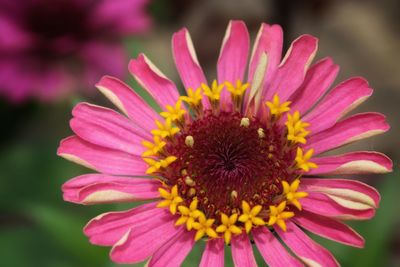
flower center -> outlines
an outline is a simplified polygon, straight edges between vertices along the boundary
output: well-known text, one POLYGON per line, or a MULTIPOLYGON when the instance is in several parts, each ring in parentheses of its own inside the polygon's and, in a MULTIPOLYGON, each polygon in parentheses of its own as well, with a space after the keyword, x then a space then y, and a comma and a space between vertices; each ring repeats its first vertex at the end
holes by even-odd
POLYGON ((162 175, 166 183, 173 185, 178 183, 179 191, 188 204, 196 197, 199 202, 199 208, 209 217, 219 217, 221 212, 229 214, 239 209, 243 200, 247 201, 251 206, 258 205, 264 205, 268 206, 273 203, 274 197, 282 191, 281 180, 293 180, 296 176, 295 169, 291 168, 296 152, 292 149, 287 149, 288 145, 283 135, 283 129, 275 125, 267 128, 256 118, 251 118, 246 126, 241 124, 242 118, 239 113, 232 113, 222 112, 218 115, 214 115, 211 111, 206 111, 204 117, 194 121, 185 127, 176 141, 168 144, 165 150, 168 154, 175 155, 177 159, 162 175), (191 137, 194 141, 192 146, 188 146, 186 140, 187 135, 191 137), (265 133, 260 136, 259 131, 265 133))
POLYGON ((156 120, 157 129, 150 131, 154 136, 154 143, 144 140, 143 145, 148 149, 142 156, 149 166, 145 173, 155 175, 163 182, 163 186, 158 189, 163 200, 157 206, 161 208, 169 207, 171 214, 180 214, 180 218, 176 221, 176 225, 186 224, 187 230, 196 230, 195 241, 206 235, 211 238, 219 238, 218 233, 222 233, 226 243, 230 242, 232 234, 241 234, 244 228, 247 233, 254 227, 267 224, 271 226, 277 224, 285 231, 285 220, 294 216, 293 206, 300 210, 301 206, 299 199, 307 196, 306 192, 297 192, 302 173, 318 166, 309 161, 313 153, 312 149, 305 151, 298 144, 306 144, 306 137, 310 132, 305 129, 310 124, 301 120, 299 111, 288 113, 286 123, 282 122, 282 114, 290 111, 290 101, 282 103, 277 95, 270 101, 265 102, 270 111, 264 111, 267 116, 256 116, 244 117, 240 111, 243 103, 243 94, 250 85, 237 81, 236 86, 229 83, 218 84, 215 80, 210 87, 204 84, 195 91, 189 88, 188 96, 184 96, 173 106, 167 105, 166 110, 159 114, 166 119, 164 124, 156 120), (225 87, 231 94, 233 112, 221 110, 220 94, 225 87), (181 101, 186 101, 193 113, 193 117, 181 106, 181 101), (207 96, 211 109, 203 109, 203 96, 207 96))

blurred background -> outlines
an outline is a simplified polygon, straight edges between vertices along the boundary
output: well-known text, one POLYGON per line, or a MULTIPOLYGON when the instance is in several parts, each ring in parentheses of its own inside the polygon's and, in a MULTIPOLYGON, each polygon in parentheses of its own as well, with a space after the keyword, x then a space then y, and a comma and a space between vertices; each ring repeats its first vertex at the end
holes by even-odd
MULTIPOLYGON (((282 24, 285 34, 285 49, 299 34, 308 33, 320 38, 317 59, 330 55, 341 68, 339 76, 335 83, 352 76, 365 76, 375 90, 373 96, 356 111, 375 111, 385 113, 392 128, 387 134, 357 143, 341 150, 365 149, 382 151, 394 160, 394 173, 386 175, 354 177, 377 187, 383 197, 375 219, 350 224, 366 238, 366 249, 356 249, 315 237, 317 241, 329 248, 344 266, 400 266, 400 210, 398 206, 398 193, 400 186, 398 167, 400 152, 399 140, 400 67, 400 2, 396 0, 373 1, 337 0, 245 0, 204 1, 184 0, 32 0, 0 0, 0 120, 3 126, 0 135, 0 254, 1 266, 82 267, 101 266, 106 267, 117 266, 108 259, 108 249, 90 245, 81 230, 89 219, 105 211, 124 209, 133 205, 78 206, 62 201, 61 185, 70 178, 89 171, 55 156, 60 139, 71 134, 68 124, 71 109, 77 102, 86 101, 102 105, 110 105, 94 88, 94 84, 103 74, 112 74, 128 82, 140 93, 147 97, 127 73, 127 61, 142 51, 168 76, 181 85, 172 60, 170 40, 173 33, 184 26, 189 28, 201 63, 210 79, 215 78, 215 67, 224 32, 230 19, 241 19, 245 21, 254 40, 261 22, 282 24)), ((201 256, 202 244, 199 244, 185 262, 185 266, 196 266, 201 256)), ((227 266, 233 266, 228 251, 226 257, 227 266)), ((257 253, 260 267, 265 265, 257 253)))

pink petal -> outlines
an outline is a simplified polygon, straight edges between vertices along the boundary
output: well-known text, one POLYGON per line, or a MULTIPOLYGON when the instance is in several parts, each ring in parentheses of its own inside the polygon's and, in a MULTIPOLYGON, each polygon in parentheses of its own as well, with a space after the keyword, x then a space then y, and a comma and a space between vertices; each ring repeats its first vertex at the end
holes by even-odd
POLYGON ((216 239, 211 239, 206 242, 206 246, 201 258, 200 267, 206 267, 210 266, 217 267, 224 267, 224 241, 221 237, 216 239))
POLYGON ((147 165, 141 157, 135 156, 128 153, 99 146, 89 143, 76 136, 71 136, 62 140, 58 149, 57 154, 62 157, 73 162, 106 174, 123 175, 140 175, 144 176, 147 168, 147 165))
POLYGON ((344 145, 352 142, 373 136, 387 131, 390 127, 387 123, 384 115, 377 113, 360 113, 339 122, 330 128, 322 132, 316 134, 309 138, 305 148, 307 150, 313 148, 315 155, 344 145))
POLYGON ((380 173, 386 173, 392 171, 393 163, 388 157, 381 153, 370 151, 363 151, 359 152, 355 152, 338 155, 321 157, 313 159, 313 162, 317 164, 318 168, 310 170, 307 174, 309 175, 322 174, 357 174, 380 173))
MULTIPOLYGON (((201 82, 207 84, 206 78, 197 58, 195 50, 189 33, 187 29, 184 28, 174 34, 172 38, 172 50, 175 63, 176 66, 184 86, 187 89, 191 88, 195 90, 201 86, 201 82)), ((207 101, 204 97, 202 102, 205 107, 209 107, 208 99, 207 101)))
POLYGON ((89 241, 93 244, 105 246, 112 246, 117 242, 132 228, 139 228, 151 222, 154 218, 165 217, 165 210, 158 208, 156 208, 157 202, 151 202, 126 211, 118 212, 110 212, 102 214, 94 218, 85 226, 84 231, 85 235, 89 237, 89 241))
POLYGON ((154 199, 159 197, 158 188, 162 185, 159 181, 155 179, 138 178, 128 177, 121 177, 99 174, 86 174, 74 178, 65 183, 62 188, 64 195, 64 200, 76 203, 85 204, 111 203, 122 202, 130 202, 140 200, 154 199))
POLYGON ((137 127, 127 118, 110 109, 85 103, 80 103, 73 109, 72 113, 74 117, 70 122, 71 129, 81 138, 91 143, 108 148, 119 150, 135 155, 139 156, 147 149, 140 143, 144 140, 149 138, 143 134, 143 130, 137 127))
POLYGON ((250 267, 257 266, 254 256, 251 243, 247 234, 243 233, 244 234, 236 235, 232 236, 231 247, 233 260, 236 267, 250 267))
POLYGON ((322 266, 326 267, 335 266, 340 266, 336 260, 329 251, 309 238, 306 234, 293 223, 291 221, 287 221, 287 230, 285 233, 280 227, 274 226, 274 228, 281 238, 285 243, 306 265, 311 266, 322 266))
POLYGON ((172 238, 165 243, 155 252, 147 266, 152 267, 171 267, 180 266, 193 247, 195 242, 194 237, 194 231, 187 231, 182 227, 172 238))
POLYGON ((322 131, 334 125, 339 119, 352 110, 368 98, 372 93, 372 89, 368 87, 368 82, 361 78, 353 78, 343 82, 330 91, 316 107, 302 119, 310 123, 308 130, 310 130, 312 135, 322 131))
POLYGON ((301 211, 293 218, 296 223, 303 228, 314 233, 326 238, 333 240, 337 242, 356 247, 362 248, 365 242, 363 238, 356 232, 352 228, 336 220, 305 211, 301 211))
POLYGON ((175 84, 164 75, 144 54, 140 54, 137 59, 131 60, 129 64, 129 69, 131 73, 139 84, 150 94, 159 105, 163 108, 167 105, 174 106, 180 96, 175 84))
MULTIPOLYGON (((238 21, 232 20, 229 24, 222 44, 217 66, 218 80, 219 83, 229 82, 235 84, 237 80, 243 81, 245 69, 246 69, 250 43, 247 28, 243 21, 238 21)), ((225 106, 231 106, 231 99, 230 94, 227 90, 223 90, 221 94, 221 103, 225 106)))
POLYGON ((316 53, 318 40, 314 37, 310 35, 302 35, 293 42, 286 55, 275 74, 270 84, 265 88, 264 97, 267 100, 271 100, 274 94, 277 92, 282 101, 285 101, 299 88, 303 81, 306 73, 316 53))
POLYGON ((138 126, 144 129, 150 139, 151 137, 150 131, 155 127, 154 121, 159 118, 158 114, 154 110, 148 106, 148 104, 127 85, 121 81, 116 78, 108 76, 104 76, 97 84, 96 87, 115 105, 125 114, 138 126))
POLYGON ((180 233, 183 229, 174 226, 175 217, 171 215, 167 209, 162 209, 158 208, 162 213, 153 216, 141 221, 140 224, 128 231, 113 247, 110 254, 112 260, 117 263, 137 263, 145 260, 151 256, 164 244, 169 240, 180 233))
POLYGON ((278 25, 269 25, 264 23, 263 22, 257 35, 250 60, 249 70, 248 74, 249 82, 252 82, 255 71, 259 63, 260 58, 261 54, 265 52, 268 57, 268 65, 264 81, 269 83, 272 76, 275 72, 278 67, 279 63, 281 59, 283 42, 283 33, 282 28, 278 25))
POLYGON ((301 189, 310 192, 315 192, 322 193, 326 194, 332 198, 336 201, 339 201, 338 204, 343 204, 339 198, 350 201, 357 202, 361 204, 365 205, 365 209, 376 208, 379 206, 380 198, 378 191, 374 188, 366 184, 359 181, 354 180, 342 179, 329 179, 307 178, 302 178, 301 189))
POLYGON ((330 87, 337 75, 339 70, 339 66, 334 63, 331 58, 325 58, 312 65, 307 72, 304 81, 299 89, 294 93, 290 99, 292 100, 291 109, 294 111, 298 111, 302 114, 306 113, 330 87))
POLYGON ((371 219, 375 214, 375 210, 372 208, 364 210, 349 209, 340 205, 335 201, 325 194, 321 193, 312 192, 308 191, 309 195, 305 198, 300 199, 301 204, 304 210, 324 216, 342 220, 364 220, 371 219))
POLYGON ((282 244, 281 244, 267 228, 268 227, 259 227, 252 230, 252 234, 257 247, 264 259, 267 264, 272 267, 300 266, 303 266, 299 261, 289 254, 282 244))

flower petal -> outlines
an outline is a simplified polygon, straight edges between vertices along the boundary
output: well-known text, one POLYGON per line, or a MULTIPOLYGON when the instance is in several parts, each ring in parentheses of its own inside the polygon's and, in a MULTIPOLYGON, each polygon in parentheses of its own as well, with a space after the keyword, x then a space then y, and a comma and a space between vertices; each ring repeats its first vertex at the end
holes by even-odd
POLYGON ((125 117, 110 109, 85 103, 80 103, 73 109, 72 113, 74 117, 70 122, 71 129, 81 138, 91 143, 108 148, 123 151, 135 155, 140 156, 145 150, 144 146, 140 143, 145 139, 147 139, 146 135, 143 135, 143 130, 135 126, 125 117))
POLYGON ((339 221, 322 216, 310 212, 302 211, 297 213, 293 219, 298 225, 305 229, 321 236, 335 241, 341 243, 352 246, 362 248, 365 242, 363 238, 356 232, 353 229, 339 221))
POLYGON ((178 100, 180 95, 174 83, 170 80, 143 54, 139 54, 137 58, 130 61, 129 65, 129 69, 131 73, 139 84, 149 93, 160 106, 162 109, 167 105, 174 106, 178 100))
POLYGON ((211 239, 207 241, 205 249, 202 255, 201 261, 199 266, 202 267, 206 267, 210 266, 217 267, 224 267, 224 241, 221 237, 216 239, 211 239))
POLYGON ((247 234, 243 233, 244 234, 236 235, 232 236, 231 246, 233 259, 235 267, 250 267, 257 266, 254 256, 251 243, 247 234))
POLYGON ((373 208, 377 208, 379 204, 380 200, 380 195, 376 189, 368 185, 358 181, 345 179, 329 179, 307 178, 303 178, 300 186, 301 190, 312 192, 324 193, 325 194, 341 205, 348 208, 362 210, 373 208))
POLYGON ((271 100, 277 92, 282 102, 286 101, 300 86, 304 79, 306 73, 316 53, 318 45, 318 39, 310 35, 302 35, 293 42, 275 74, 272 79, 271 83, 265 88, 264 95, 265 100, 271 100))
POLYGON ((129 202, 139 200, 155 199, 159 197, 158 188, 162 185, 159 181, 155 179, 138 178, 128 177, 121 177, 99 174, 86 174, 74 178, 65 183, 62 187, 64 199, 66 201, 83 204, 113 203, 120 202, 129 202))
POLYGON ((329 92, 315 108, 301 120, 307 121, 310 125, 307 130, 311 131, 311 136, 326 129, 334 125, 339 119, 352 110, 368 98, 372 93, 372 89, 368 87, 368 82, 364 79, 356 77, 348 80, 341 83, 329 92))
POLYGON ((387 131, 390 127, 387 123, 384 115, 378 113, 374 113, 361 113, 357 114, 337 123, 329 129, 316 134, 309 138, 305 148, 307 150, 314 148, 314 155, 339 147, 352 142, 373 136, 387 131))
POLYGON ((110 253, 111 259, 117 263, 135 263, 143 261, 155 253, 161 246, 180 232, 182 228, 178 228, 174 226, 175 217, 171 215, 167 209, 157 209, 163 213, 151 217, 146 220, 140 222, 140 224, 128 231, 113 247, 110 253))
POLYGON ((333 266, 339 266, 337 261, 329 251, 314 241, 310 238, 300 229, 291 221, 287 221, 287 231, 285 232, 275 225, 274 228, 280 237, 285 243, 296 255, 299 258, 308 266, 324 266, 328 267, 333 266))
POLYGON ((194 231, 187 231, 183 228, 179 228, 181 229, 170 239, 166 242, 155 252, 147 266, 150 267, 171 267, 180 266, 193 247, 195 242, 194 237, 194 231))
POLYGON ((258 249, 263 257, 266 263, 270 266, 276 267, 297 266, 303 266, 299 261, 290 255, 284 247, 272 233, 265 227, 258 227, 260 228, 255 228, 252 232, 254 240, 258 249))
POLYGON ((292 102, 291 109, 295 111, 299 111, 301 115, 302 114, 306 113, 319 99, 329 88, 338 74, 339 69, 338 65, 334 64, 331 58, 325 58, 312 65, 307 72, 304 81, 299 89, 290 98, 292 102))
POLYGON ((251 56, 250 61, 248 76, 249 77, 248 81, 251 83, 253 81, 254 75, 260 60, 262 53, 266 53, 268 60, 268 65, 265 76, 264 82, 270 82, 272 76, 275 72, 280 62, 282 53, 283 39, 283 33, 282 28, 278 25, 270 25, 263 23, 262 24, 257 35, 251 56))
POLYGON ((313 162, 318 165, 318 168, 310 170, 307 174, 309 175, 322 174, 359 174, 376 173, 374 174, 392 172, 393 163, 388 157, 381 153, 370 151, 361 151, 359 152, 355 152, 338 155, 329 156, 316 158, 313 158, 313 162))
MULTIPOLYGON (((243 21, 238 21, 232 20, 229 24, 224 37, 217 65, 218 81, 221 84, 228 82, 235 84, 237 80, 243 81, 245 71, 247 64, 250 43, 249 38, 249 34, 246 26, 243 21)), ((221 91, 221 105, 227 105, 231 103, 230 93, 226 90, 221 91)))
POLYGON ((118 212, 110 212, 102 214, 94 218, 85 226, 84 231, 85 235, 89 237, 89 241, 93 244, 105 246, 112 246, 117 242, 132 228, 138 228, 151 222, 153 218, 166 215, 164 210, 156 207, 157 202, 151 202, 126 211, 118 212))
MULTIPOLYGON (((172 40, 172 48, 174 60, 181 79, 184 86, 187 91, 190 87, 195 90, 200 87, 202 83, 208 84, 206 78, 197 58, 195 50, 189 33, 187 29, 184 28, 174 34, 172 40)), ((209 102, 205 96, 202 101, 204 107, 209 107, 209 102)))
POLYGON ((104 95, 139 127, 143 128, 148 137, 151 138, 150 131, 155 128, 154 121, 159 118, 158 114, 151 108, 148 105, 134 90, 124 83, 116 78, 108 76, 104 76, 96 85, 96 86, 104 95))
POLYGON ((136 156, 120 151, 114 150, 89 143, 76 136, 71 136, 62 140, 58 149, 57 154, 62 157, 73 162, 97 171, 108 174, 119 175, 139 175, 144 176, 147 168, 147 165, 141 157, 136 156))
POLYGON ((308 191, 308 196, 299 200, 302 206, 303 210, 309 211, 320 215, 332 218, 343 220, 364 220, 372 218, 375 214, 375 209, 372 208, 363 210, 352 209, 344 207, 325 194, 321 193, 313 192, 308 191))

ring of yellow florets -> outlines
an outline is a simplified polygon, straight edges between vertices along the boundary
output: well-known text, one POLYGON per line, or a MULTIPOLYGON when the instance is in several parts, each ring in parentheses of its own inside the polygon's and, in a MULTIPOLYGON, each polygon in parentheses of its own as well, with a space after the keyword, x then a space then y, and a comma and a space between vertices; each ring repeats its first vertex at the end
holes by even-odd
MULTIPOLYGON (((307 197, 307 193, 298 191, 302 173, 307 172, 312 168, 317 168, 316 164, 309 161, 313 154, 313 150, 304 151, 299 145, 307 142, 306 137, 311 132, 306 129, 310 124, 302 121, 299 111, 290 113, 290 101, 281 103, 278 94, 274 95, 272 101, 265 102, 269 112, 268 122, 264 122, 268 127, 259 126, 260 122, 252 118, 245 117, 236 120, 239 127, 253 132, 260 140, 260 144, 267 147, 260 150, 267 159, 274 160, 273 145, 265 146, 264 141, 271 137, 269 132, 283 115, 287 112, 287 120, 281 130, 285 144, 280 149, 290 151, 293 155, 288 171, 286 177, 270 177, 266 176, 259 178, 274 181, 268 184, 269 188, 265 196, 256 193, 250 198, 240 195, 241 191, 227 189, 232 202, 222 203, 228 205, 232 203, 232 208, 224 209, 214 203, 210 203, 210 199, 204 196, 204 189, 199 188, 200 180, 183 164, 189 164, 193 156, 185 157, 178 153, 172 154, 173 148, 183 144, 187 150, 194 149, 196 142, 196 136, 187 134, 191 125, 198 120, 208 120, 231 115, 221 112, 220 106, 220 96, 224 87, 231 95, 233 106, 232 114, 239 115, 242 107, 244 93, 250 85, 239 81, 235 84, 227 83, 219 84, 215 80, 210 87, 205 84, 195 90, 189 88, 187 96, 182 96, 174 106, 167 105, 164 111, 160 113, 166 122, 155 121, 157 128, 151 131, 154 137, 153 142, 143 141, 143 145, 147 149, 142 155, 144 160, 148 165, 147 174, 156 176, 163 182, 163 186, 159 189, 160 196, 164 199, 157 205, 161 208, 168 208, 171 214, 177 215, 176 226, 183 225, 189 231, 195 231, 195 241, 207 236, 209 238, 224 238, 226 244, 230 243, 231 237, 244 232, 248 233, 255 227, 277 225, 286 232, 285 220, 295 216, 295 211, 302 208, 299 199, 307 197), (211 105, 211 110, 204 110, 202 102, 205 96, 211 105), (182 105, 185 101, 192 111, 192 117, 182 105), (241 200, 234 205, 233 200, 241 200), (176 169, 180 169, 178 176, 176 169)), ((277 160, 278 167, 283 168, 277 160)))

